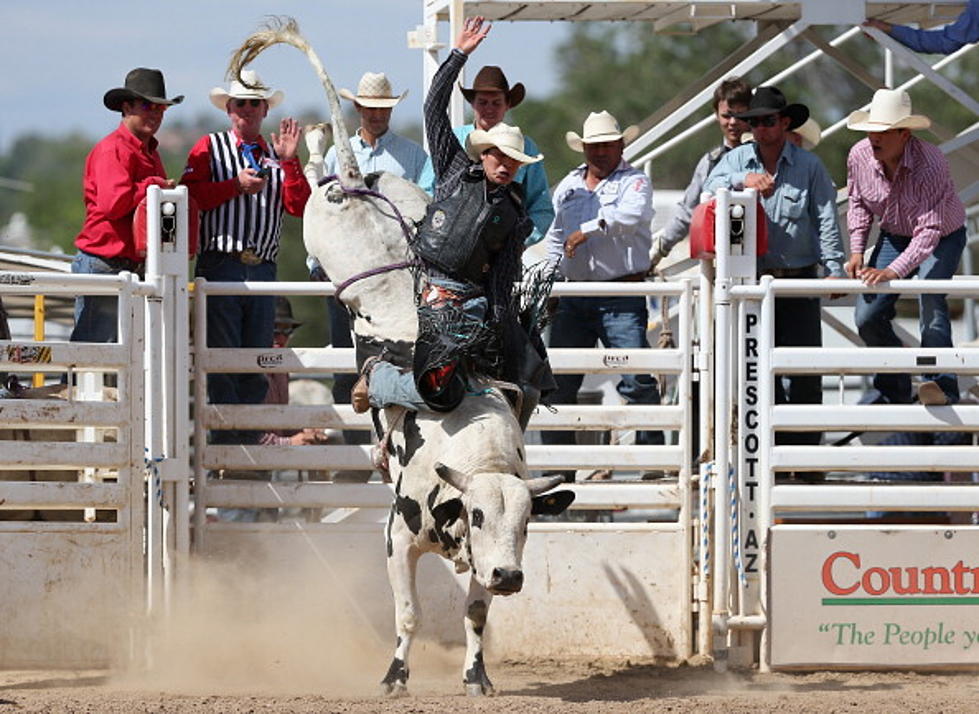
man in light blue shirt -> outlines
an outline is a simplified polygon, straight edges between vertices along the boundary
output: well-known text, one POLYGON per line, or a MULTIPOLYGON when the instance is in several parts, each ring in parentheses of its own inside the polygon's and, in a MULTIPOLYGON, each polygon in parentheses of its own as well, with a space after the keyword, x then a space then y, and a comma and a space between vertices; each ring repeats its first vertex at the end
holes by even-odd
POLYGON ((905 25, 896 25, 875 19, 867 20, 864 24, 879 29, 914 51, 930 54, 951 54, 967 44, 979 41, 979 0, 969 0, 967 7, 954 22, 936 30, 915 29, 905 25))
MULTIPOLYGON (((474 110, 474 123, 452 129, 464 147, 467 137, 476 128, 487 131, 502 121, 507 111, 517 106, 525 97, 525 88, 521 82, 511 87, 501 69, 495 66, 484 66, 477 74, 471 88, 460 88, 463 94, 474 110)), ((521 186, 527 212, 534 225, 534 230, 525 241, 525 245, 533 245, 543 239, 554 217, 547 177, 542 162, 521 166, 513 182, 521 186)), ((541 152, 533 140, 525 134, 524 154, 535 156, 541 152)), ((431 185, 421 182, 421 187, 432 194, 431 185)))
MULTIPOLYGON (((585 163, 571 171, 559 184, 554 193, 555 218, 546 236, 547 258, 566 280, 643 282, 650 264, 652 206, 652 186, 647 176, 622 159, 624 144, 639 133, 634 125, 622 131, 614 117, 605 111, 590 114, 584 123, 583 136, 568 131, 565 138, 572 149, 584 153, 585 163)), ((593 347, 599 340, 607 348, 650 348, 646 335, 648 316, 645 297, 631 295, 615 297, 561 297, 552 321, 549 347, 593 347)), ((659 404, 660 397, 656 379, 650 374, 622 375, 616 389, 628 404, 659 404)), ((555 374, 558 389, 552 398, 553 404, 574 404, 583 379, 582 374, 555 374)), ((575 444, 574 432, 541 432, 544 445, 575 444)), ((663 445, 663 432, 643 431, 636 432, 636 445, 663 445)), ((573 480, 574 472, 564 472, 566 480, 573 480)))
MULTIPOLYGON (((360 117, 360 127, 351 139, 351 145, 360 170, 365 175, 375 172, 386 171, 422 186, 434 183, 434 174, 430 158, 419 144, 396 134, 388 128, 394 107, 406 96, 406 92, 394 97, 389 80, 384 73, 366 72, 360 80, 356 96, 347 89, 340 89, 339 95, 352 102, 360 117)), ((348 312, 332 297, 327 297, 327 303, 330 321, 331 342, 334 347, 353 347, 348 312)), ((335 404, 349 404, 357 374, 334 374, 332 393, 335 404)), ((325 176, 335 174, 337 166, 336 150, 334 146, 329 149, 323 162, 325 176)), ((315 257, 309 256, 307 262, 312 280, 326 280, 327 277, 315 257)), ((369 432, 344 431, 345 443, 369 443, 369 432)), ((316 161, 311 152, 310 162, 316 161)), ((364 472, 362 480, 370 473, 364 472)))
MULTIPOLYGON (((722 187, 739 190, 754 188, 759 192, 768 221, 768 252, 759 258, 759 271, 780 278, 816 278, 820 264, 830 278, 844 277, 843 265, 845 256, 835 203, 836 191, 827 171, 818 157, 787 140, 787 133, 802 126, 809 117, 809 108, 800 104, 788 104, 779 88, 768 86, 754 90, 748 111, 736 115, 749 122, 755 141, 729 151, 718 163, 708 177, 703 190, 712 194, 722 187)), ((821 347, 820 298, 776 298, 774 331, 776 346, 821 347)), ((776 403, 815 404, 822 402, 821 376, 817 375, 791 375, 788 389, 776 379, 776 403)), ((821 433, 780 433, 776 435, 776 444, 819 445, 821 433)))

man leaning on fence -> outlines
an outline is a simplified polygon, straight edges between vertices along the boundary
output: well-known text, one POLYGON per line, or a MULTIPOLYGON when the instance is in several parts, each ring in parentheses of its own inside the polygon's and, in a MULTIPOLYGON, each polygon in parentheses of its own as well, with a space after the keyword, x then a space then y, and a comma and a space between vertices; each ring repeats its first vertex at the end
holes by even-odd
MULTIPOLYGON (((651 183, 647 176, 622 158, 625 143, 635 137, 639 130, 634 125, 622 131, 616 119, 606 111, 591 113, 585 121, 582 136, 570 131, 565 136, 571 149, 584 153, 584 163, 573 169, 557 186, 553 198, 555 218, 546 236, 547 260, 558 265, 560 276, 570 281, 614 281, 626 283, 643 281, 649 268, 653 211, 651 183)), ((646 334, 648 315, 644 296, 628 295, 612 297, 560 297, 551 326, 549 347, 593 347, 598 340, 607 348, 650 348, 646 334)), ((623 374, 616 388, 628 404, 659 404, 660 397, 656 379, 651 374, 623 374)), ((558 389, 551 401, 555 404, 574 404, 584 376, 580 374, 555 374, 558 389)), ((554 445, 575 443, 574 431, 542 432, 543 443, 554 445)), ((640 445, 663 444, 663 432, 637 431, 636 443, 640 445)), ((565 473, 566 479, 573 480, 573 472, 565 473)))
MULTIPOLYGON (((229 89, 215 88, 209 93, 212 104, 230 117, 231 129, 203 136, 190 151, 182 180, 201 209, 201 248, 195 275, 211 281, 275 281, 283 211, 300 217, 311 192, 296 154, 301 131, 294 118, 282 119, 278 135, 273 133, 269 144, 261 135, 262 123, 269 110, 282 101, 283 93, 264 86, 255 71, 243 70, 241 80, 232 80, 229 89)), ((207 302, 207 347, 267 347, 272 344, 275 309, 273 296, 236 295, 210 297, 207 302)), ((211 374, 207 377, 209 402, 217 404, 259 404, 264 400, 268 384, 264 374, 211 374)), ((216 432, 214 440, 226 443, 254 441, 255 434, 216 432)))
MULTIPOLYGON (((852 254, 846 266, 847 273, 871 285, 916 275, 923 279, 950 279, 954 274, 966 243, 965 210, 953 184, 947 160, 939 148, 914 136, 911 131, 929 128, 931 122, 926 116, 913 114, 909 95, 901 90, 880 89, 875 93, 869 112, 855 111, 847 119, 847 128, 868 134, 853 146, 847 158, 849 201, 847 219, 852 254), (867 239, 875 217, 880 220, 880 234, 867 263, 864 255, 867 239)), ((860 336, 868 346, 899 347, 903 344, 892 328, 897 294, 859 294, 855 317, 860 336)), ((952 340, 947 301, 944 294, 919 295, 921 347, 952 347, 952 340)), ((935 406, 959 401, 959 393, 956 376, 949 374, 926 375, 917 390, 920 403, 935 406)), ((873 384, 880 394, 876 400, 898 404, 911 402, 911 378, 906 374, 876 374, 873 384)))
MULTIPOLYGON (((133 219, 137 207, 151 184, 171 189, 175 182, 167 179, 155 136, 160 127, 167 108, 182 101, 183 95, 167 99, 163 73, 156 69, 136 68, 127 73, 123 87, 111 89, 104 95, 103 102, 107 109, 121 113, 121 122, 117 129, 98 142, 87 157, 83 179, 83 189, 86 212, 85 222, 75 241, 78 252, 72 263, 72 273, 101 274, 117 274, 124 271, 142 272, 142 259, 137 254, 133 231, 133 219)), ((117 338, 117 298, 113 296, 82 296, 76 297, 74 326, 70 341, 97 342, 114 342, 117 338)))
MULTIPOLYGON (((836 190, 827 171, 818 157, 788 141, 787 133, 804 125, 809 116, 809 108, 801 104, 789 104, 779 88, 767 86, 754 90, 748 111, 736 115, 749 121, 755 141, 731 151, 723 157, 707 179, 705 191, 712 193, 723 187, 738 190, 757 188, 768 220, 768 252, 759 258, 759 272, 781 278, 816 278, 821 265, 828 278, 843 278, 844 249, 836 211, 836 190)), ((820 299, 815 297, 776 298, 774 335, 776 347, 818 347, 822 344, 820 299)), ((776 403, 817 404, 822 402, 821 376, 817 375, 791 375, 787 391, 779 378, 775 383, 776 403)), ((818 432, 776 433, 776 444, 818 445, 822 435, 818 432)))

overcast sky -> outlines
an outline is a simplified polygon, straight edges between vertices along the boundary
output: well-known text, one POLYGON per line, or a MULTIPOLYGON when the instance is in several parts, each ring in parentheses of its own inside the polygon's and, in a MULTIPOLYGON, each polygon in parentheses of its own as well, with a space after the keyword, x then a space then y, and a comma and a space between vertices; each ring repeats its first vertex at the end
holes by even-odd
MULTIPOLYGON (((187 99, 169 115, 189 118, 216 111, 206 98, 211 87, 221 85, 231 51, 270 14, 294 16, 337 86, 354 90, 363 71, 386 71, 397 93, 408 88, 409 96, 396 108, 393 124, 420 122, 422 95, 422 51, 407 49, 406 32, 421 23, 423 0, 238 0, 231 2, 212 0, 168 0, 164 2, 102 0, 3 0, 4 40, 0 45, 0 94, 5 102, 0 117, 0 151, 22 133, 33 131, 56 136, 76 129, 98 138, 115 128, 119 117, 104 108, 101 97, 108 89, 122 85, 126 72, 136 66, 163 69, 169 95, 184 94, 187 99)), ((511 82, 523 81, 531 96, 546 96, 555 86, 552 50, 568 30, 557 23, 499 23, 474 57, 473 65, 500 64, 511 82)), ((254 65, 266 83, 285 92, 284 111, 298 111, 317 106, 326 107, 324 94, 306 58, 292 47, 280 46, 265 52, 254 65)), ((448 39, 447 23, 440 23, 440 39, 448 39)))

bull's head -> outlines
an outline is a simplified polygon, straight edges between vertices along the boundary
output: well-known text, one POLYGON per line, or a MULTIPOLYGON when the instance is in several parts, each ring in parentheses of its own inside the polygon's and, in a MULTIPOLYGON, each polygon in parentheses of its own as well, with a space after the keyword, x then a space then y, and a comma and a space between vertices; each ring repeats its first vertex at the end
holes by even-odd
POLYGON ((520 591, 523 585, 522 558, 530 515, 535 514, 558 515, 574 501, 574 492, 561 491, 543 495, 564 481, 562 476, 544 477, 526 480, 509 473, 482 473, 472 476, 437 462, 435 469, 441 478, 462 493, 462 500, 469 522, 468 555, 473 577, 491 593, 499 595, 509 595, 520 591))

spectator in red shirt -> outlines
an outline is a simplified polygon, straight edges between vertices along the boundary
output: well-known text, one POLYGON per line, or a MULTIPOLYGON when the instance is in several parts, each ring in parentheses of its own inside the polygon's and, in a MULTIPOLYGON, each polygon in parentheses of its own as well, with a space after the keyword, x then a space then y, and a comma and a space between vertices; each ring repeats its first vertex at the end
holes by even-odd
MULTIPOLYGON (((79 251, 72 263, 72 273, 115 274, 125 271, 141 272, 142 266, 136 253, 132 227, 135 210, 151 184, 172 189, 174 182, 167 179, 154 136, 160 128, 166 108, 182 101, 183 95, 167 100, 163 73, 158 69, 136 68, 127 73, 123 87, 109 90, 103 97, 104 105, 112 111, 121 112, 122 119, 118 128, 96 144, 87 158, 83 178, 83 190, 86 213, 85 224, 74 242, 79 251)), ((78 296, 75 305, 75 324, 70 341, 111 342, 117 341, 117 298, 108 296, 78 296)))
MULTIPOLYGON (((270 109, 281 103, 284 93, 267 88, 253 70, 244 70, 228 89, 216 88, 210 91, 211 103, 230 117, 231 129, 202 137, 191 150, 182 179, 201 210, 200 249, 195 275, 211 281, 275 281, 283 211, 300 217, 311 191, 296 154, 301 131, 294 118, 281 119, 278 136, 273 133, 269 143, 261 135, 262 124, 270 109)), ((272 344, 275 308, 272 296, 239 295, 210 297, 207 302, 207 347, 267 347, 272 344)), ((259 404, 264 401, 268 384, 264 374, 211 374, 207 381, 210 404, 259 404)), ((216 431, 213 436, 219 443, 255 443, 260 433, 216 431)))

